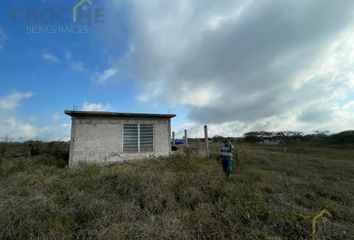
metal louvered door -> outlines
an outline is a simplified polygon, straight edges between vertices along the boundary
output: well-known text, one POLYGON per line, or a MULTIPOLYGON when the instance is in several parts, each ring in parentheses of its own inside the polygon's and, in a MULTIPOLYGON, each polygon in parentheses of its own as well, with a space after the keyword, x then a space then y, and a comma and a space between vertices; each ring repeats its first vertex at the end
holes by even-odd
POLYGON ((149 152, 154 152, 154 130, 153 125, 141 125, 139 126, 140 130, 139 132, 140 138, 140 152, 144 153, 149 152))
POLYGON ((126 153, 138 153, 139 151, 139 138, 138 133, 139 133, 137 124, 124 124, 123 129, 123 152, 126 153))

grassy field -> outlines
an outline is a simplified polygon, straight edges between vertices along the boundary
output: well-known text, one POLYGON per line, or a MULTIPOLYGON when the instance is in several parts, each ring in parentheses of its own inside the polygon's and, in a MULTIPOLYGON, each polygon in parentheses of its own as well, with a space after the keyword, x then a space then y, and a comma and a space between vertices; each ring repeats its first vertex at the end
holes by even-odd
POLYGON ((166 159, 162 159, 110 166, 83 165, 73 168, 67 168, 64 163, 67 147, 47 146, 49 150, 40 150, 34 155, 18 154, 20 145, 2 146, 0 162, 0 239, 249 239, 354 239, 354 147, 303 145, 290 145, 286 154, 278 147, 272 147, 245 145, 239 145, 234 174, 226 179, 221 170, 221 166, 213 155, 209 159, 190 156, 176 156, 166 159), (312 218, 325 208, 333 215, 318 219, 316 234, 312 234, 312 218))

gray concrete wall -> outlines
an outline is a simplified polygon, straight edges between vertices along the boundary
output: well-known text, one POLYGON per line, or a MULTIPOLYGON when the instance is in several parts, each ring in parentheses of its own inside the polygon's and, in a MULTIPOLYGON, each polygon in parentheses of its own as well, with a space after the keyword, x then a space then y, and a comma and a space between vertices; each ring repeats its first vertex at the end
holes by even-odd
POLYGON ((69 164, 74 165, 79 162, 100 163, 106 163, 126 161, 138 159, 149 158, 160 156, 169 156, 171 147, 170 144, 170 119, 136 119, 112 117, 108 118, 102 117, 72 117, 71 146, 69 164), (123 153, 123 124, 153 124, 154 128, 154 152, 150 153, 123 153))

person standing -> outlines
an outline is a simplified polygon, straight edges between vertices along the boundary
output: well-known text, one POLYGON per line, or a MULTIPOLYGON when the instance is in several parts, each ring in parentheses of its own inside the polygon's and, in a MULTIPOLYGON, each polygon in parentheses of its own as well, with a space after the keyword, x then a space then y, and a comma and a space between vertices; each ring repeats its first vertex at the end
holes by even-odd
POLYGON ((224 139, 224 146, 221 150, 220 153, 220 157, 222 162, 223 170, 227 177, 232 173, 233 162, 232 155, 232 151, 234 148, 234 147, 230 141, 231 140, 226 139, 225 141, 224 139))

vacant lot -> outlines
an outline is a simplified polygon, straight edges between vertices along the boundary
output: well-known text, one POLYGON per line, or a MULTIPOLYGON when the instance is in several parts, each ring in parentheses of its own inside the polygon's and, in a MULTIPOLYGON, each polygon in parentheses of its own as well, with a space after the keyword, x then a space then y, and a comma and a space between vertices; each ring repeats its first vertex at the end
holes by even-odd
POLYGON ((136 163, 124 164, 108 167, 84 165, 70 169, 64 166, 61 150, 39 152, 31 157, 17 153, 21 147, 16 145, 2 145, 0 167, 0 239, 248 239, 353 239, 354 219, 353 209, 354 185, 354 147, 339 147, 299 145, 290 145, 285 155, 280 147, 266 147, 246 145, 239 146, 235 172, 230 178, 225 178, 218 163, 212 155, 210 159, 187 156, 179 156, 136 163), (314 216, 326 208, 332 216, 319 218, 316 234, 312 234, 311 222, 314 216), (17 149, 12 155, 10 148, 17 149))

